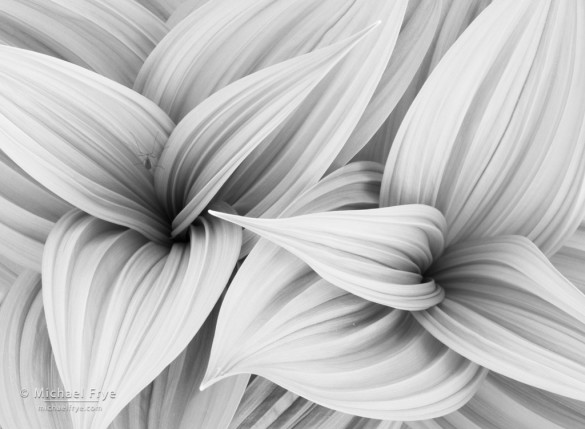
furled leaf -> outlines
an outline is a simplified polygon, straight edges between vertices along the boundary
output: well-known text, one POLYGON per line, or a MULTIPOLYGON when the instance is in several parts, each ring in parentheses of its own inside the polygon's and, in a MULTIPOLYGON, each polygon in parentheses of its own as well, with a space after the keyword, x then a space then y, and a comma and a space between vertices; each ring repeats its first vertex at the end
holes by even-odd
POLYGON ((408 310, 423 310, 442 301, 444 294, 432 279, 423 279, 424 272, 443 250, 445 225, 444 219, 439 211, 429 206, 412 205, 369 210, 328 212, 278 219, 254 219, 223 213, 209 212, 216 216, 242 226, 257 233, 294 254, 305 262, 327 281, 365 299, 385 305, 408 310))
POLYGON ((203 387, 226 377, 241 373, 257 374, 317 404, 346 413, 375 419, 394 420, 412 420, 430 418, 450 413, 465 404, 473 395, 486 374, 485 370, 454 352, 435 339, 412 318, 411 314, 369 302, 325 282, 300 260, 269 243, 261 241, 252 251, 234 278, 223 303, 207 372, 203 387))
POLYGON ((494 371, 526 384, 581 401, 585 400, 585 312, 585 294, 563 277, 533 243, 524 237, 508 236, 460 244, 448 249, 429 273, 445 290, 445 301, 429 310, 414 313, 415 317, 426 329, 447 346, 471 360, 494 371))

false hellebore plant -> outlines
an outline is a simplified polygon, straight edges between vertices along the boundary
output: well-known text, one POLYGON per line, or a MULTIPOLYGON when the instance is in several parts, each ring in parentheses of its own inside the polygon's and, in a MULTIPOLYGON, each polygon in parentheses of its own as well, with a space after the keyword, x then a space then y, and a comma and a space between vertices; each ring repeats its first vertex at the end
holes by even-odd
POLYGON ((580 227, 585 207, 585 4, 579 0, 414 1, 400 0, 138 0, 4 0, 0 6, 0 182, 2 303, 0 307, 0 425, 3 429, 282 428, 571 428, 585 426, 585 226, 580 227), (110 395, 82 411, 73 397, 65 412, 49 409, 41 391, 110 395))

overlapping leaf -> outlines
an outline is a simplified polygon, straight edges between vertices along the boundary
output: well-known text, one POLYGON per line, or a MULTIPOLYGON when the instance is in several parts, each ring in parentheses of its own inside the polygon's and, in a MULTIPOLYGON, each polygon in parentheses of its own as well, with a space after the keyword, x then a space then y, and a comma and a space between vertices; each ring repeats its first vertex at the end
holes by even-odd
POLYGON ((271 141, 278 129, 292 121, 291 117, 316 87, 347 54, 364 38, 371 32, 376 30, 371 27, 339 43, 277 65, 240 80, 210 97, 196 107, 178 125, 169 139, 155 174, 156 189, 160 199, 165 202, 173 217, 173 235, 180 235, 211 201, 237 168, 262 144, 271 141))
POLYGON ((153 103, 130 90, 110 80, 63 61, 39 54, 0 45, 0 148, 21 168, 34 179, 66 201, 97 217, 132 228, 153 239, 161 241, 167 240, 169 224, 155 196, 152 175, 141 163, 137 145, 149 147, 151 142, 161 138, 165 140, 173 125, 172 121, 153 103))
POLYGON ((187 1, 183 0, 134 0, 150 11, 162 20, 165 21, 170 17, 177 8, 187 1))
MULTIPOLYGON (((466 28, 491 2, 491 0, 469 0, 465 1, 453 0, 444 0, 435 4, 441 4, 441 14, 433 40, 417 72, 411 79, 411 83, 394 109, 358 155, 353 159, 362 160, 371 160, 378 162, 386 163, 391 146, 399 127, 412 103, 431 72, 443 56, 466 28)), ((427 27, 418 27, 418 31, 425 31, 427 27)), ((368 116, 364 114, 362 121, 368 116)), ((403 39, 399 36, 398 43, 403 39)))
POLYGON ((217 312, 214 311, 185 350, 139 395, 125 408, 109 427, 109 429, 147 429, 170 428, 177 429, 204 428, 223 429, 227 428, 244 393, 249 376, 243 375, 224 380, 202 392, 198 389, 205 372, 214 332, 217 312))
POLYGON ((448 250, 430 274, 445 290, 446 298, 440 305, 428 310, 414 313, 417 320, 432 334, 452 349, 483 366, 514 379, 551 392, 579 400, 585 400, 585 365, 583 359, 585 351, 585 294, 561 275, 535 245, 523 237, 508 236, 460 244, 448 250))
MULTIPOLYGON (((227 0, 207 3, 178 24, 152 55, 138 78, 136 88, 158 102, 176 119, 182 117, 211 93, 239 78, 267 66, 343 39, 377 21, 381 21, 380 28, 373 32, 337 67, 319 85, 295 112, 287 122, 250 154, 222 189, 221 196, 241 213, 278 215, 291 200, 317 181, 327 170, 354 130, 376 90, 392 53, 406 10, 406 1, 330 2, 303 1, 292 4, 287 1, 247 0, 242 2, 227 0), (340 13, 331 15, 331 6, 340 13), (224 58, 233 58, 238 61, 226 62, 224 58), (168 79, 170 72, 175 77, 168 79)), ((431 1, 413 11, 420 21, 432 23, 435 9, 431 1)), ((381 102, 386 110, 385 100, 392 101, 385 91, 381 102)), ((418 55, 418 48, 410 52, 404 47, 405 55, 418 55)), ((414 59, 396 63, 408 68, 414 59)))
POLYGON ((551 258, 551 263, 568 279, 583 292, 585 293, 585 223, 582 223, 577 230, 551 258))
POLYGON ((505 377, 490 373, 478 392, 468 404, 453 414, 432 421, 410 422, 405 426, 414 429, 482 429, 488 427, 496 429, 506 429, 510 428, 525 429, 543 428, 552 429, 564 429, 581 427, 585 425, 585 403, 547 392, 516 382, 505 377))
MULTIPOLYGON (((335 210, 376 208, 379 204, 379 195, 383 169, 383 165, 373 162, 354 162, 338 169, 304 192, 280 213, 284 217, 300 214, 317 213, 335 210)), ((258 236, 250 231, 244 230, 244 243, 242 247, 242 255, 247 255, 258 240, 258 236)))
MULTIPOLYGON (((40 274, 29 271, 22 274, 10 290, 5 306, 0 309, 0 345, 2 349, 0 356, 0 387, 0 424, 7 428, 26 427, 48 429, 72 429, 73 425, 66 408, 71 407, 102 407, 109 399, 100 400, 95 403, 52 401, 50 395, 67 392, 58 374, 48 336, 42 302, 40 274), (51 412, 50 407, 63 410, 51 412)), ((201 427, 226 428, 237 406, 246 386, 247 376, 235 377, 221 382, 204 392, 197 389, 206 367, 215 325, 215 316, 211 316, 206 322, 186 350, 125 408, 110 425, 108 429, 144 429, 171 428, 201 427)), ((76 411, 84 413, 98 413, 102 411, 76 411)), ((87 390, 83 395, 89 396, 87 390)))
POLYGON ((87 68, 127 86, 132 86, 140 68, 148 55, 167 32, 165 25, 133 0, 3 0, 0 10, 0 43, 30 50, 57 57, 87 68))
POLYGON ((354 294, 374 302, 406 310, 423 310, 442 301, 444 294, 432 279, 423 279, 424 272, 443 250, 445 222, 440 212, 432 207, 419 205, 355 211, 340 211, 277 219, 254 219, 211 211, 213 215, 245 227, 272 241, 302 259, 325 280, 354 294))
POLYGON ((8 292, 14 283, 17 277, 24 271, 23 267, 16 265, 9 260, 4 257, 0 257, 0 304, 2 303, 8 292))
POLYGON ((585 208, 585 152, 583 126, 585 114, 585 101, 580 95, 585 89, 585 58, 579 54, 584 46, 585 5, 578 1, 553 2, 548 0, 511 2, 498 0, 483 12, 457 41, 431 75, 406 117, 397 136, 387 164, 382 193, 382 205, 421 203, 433 205, 444 213, 450 228, 447 242, 506 234, 517 234, 529 237, 547 254, 552 254, 578 226, 585 208))
MULTIPOLYGON (((471 398, 483 378, 485 371, 453 352, 437 341, 416 323, 408 313, 375 304, 350 294, 324 281, 298 258, 262 239, 254 248, 237 273, 225 297, 220 314, 205 385, 224 377, 242 372, 259 374, 299 395, 326 407, 365 417, 390 420, 417 419, 446 414, 458 408, 471 398)), ((310 210, 309 196, 325 195, 329 210, 368 207, 372 200, 368 186, 361 192, 355 192, 354 208, 342 193, 326 193, 344 178, 351 178, 359 166, 367 170, 367 162, 354 166, 349 166, 334 180, 325 179, 289 207, 288 214, 301 215, 303 208, 310 210)), ((364 184, 371 183, 371 178, 364 174, 362 180, 364 184)))
MULTIPOLYGON (((214 1, 187 17, 187 12, 192 12, 201 7, 204 1, 184 2, 171 19, 172 24, 185 19, 161 44, 148 61, 137 83, 137 89, 158 102, 176 121, 209 95, 233 81, 263 68, 342 39, 358 29, 378 19, 384 19, 382 3, 369 1, 298 1, 293 4, 285 1, 214 1), (172 73, 175 79, 164 79, 172 73), (230 61, 236 51, 238 56, 230 61), (339 11, 332 15, 331 10, 339 11)), ((434 36, 441 12, 441 2, 426 0, 409 1, 403 24, 396 22, 395 30, 400 30, 392 55, 372 100, 338 159, 338 164, 343 165, 359 150, 388 116, 410 83, 434 36)), ((392 36, 386 42, 392 48, 392 36)))
POLYGON ((33 271, 26 271, 20 275, 12 287, 0 309, 0 426, 7 428, 19 428, 24 427, 50 429, 71 429, 71 424, 68 413, 60 412, 43 412, 39 407, 60 405, 56 403, 46 403, 44 399, 37 397, 40 392, 63 389, 52 354, 44 317, 41 290, 41 275, 33 271))
MULTIPOLYGON (((233 82, 264 68, 343 40, 379 20, 392 19, 395 25, 387 42, 388 48, 391 53, 402 22, 407 1, 398 1, 395 6, 387 8, 378 0, 367 2, 361 0, 357 2, 328 0, 321 2, 306 0, 297 1, 293 4, 283 0, 218 0, 200 7, 201 1, 197 1, 193 6, 196 10, 175 27, 157 47, 145 64, 136 83, 135 89, 155 101, 177 122, 195 107, 215 92, 233 82), (339 11, 332 15, 332 9, 339 11)), ((420 7, 432 8, 430 1, 420 7)), ((425 17, 432 13, 426 9, 425 17)))
POLYGON ((39 184, 21 169, 4 154, 0 151, 0 176, 2 180, 0 187, 0 234, 2 238, 0 242, 0 255, 12 263, 40 272, 43 246, 52 226, 61 216, 71 209, 69 205, 39 184))
POLYGON ((59 221, 47 241, 43 263, 43 295, 48 328, 58 368, 65 386, 70 390, 98 388, 102 391, 115 391, 118 397, 103 406, 103 411, 94 415, 80 413, 71 415, 78 429, 104 429, 122 408, 178 356, 196 333, 215 304, 230 276, 238 256, 241 237, 238 228, 217 220, 200 219, 201 225, 190 227, 189 243, 177 243, 168 248, 149 241, 139 234, 73 210, 59 221))
MULTIPOLYGON (((212 0, 180 0, 180 4, 177 5, 173 12, 166 21, 167 28, 172 28, 188 16, 197 9, 212 0)), ((168 1, 177 3, 177 0, 138 0, 144 3, 148 1, 149 2, 156 1, 163 2, 168 1)))
POLYGON ((375 419, 398 420, 412 420, 436 417, 456 410, 472 397, 486 373, 482 368, 462 357, 437 341, 407 313, 374 304, 350 294, 323 281, 305 265, 281 249, 271 249, 271 244, 260 242, 253 250, 236 275, 223 303, 204 387, 221 378, 240 373, 258 374, 320 405, 347 413, 375 419))
POLYGON ((262 429, 266 428, 293 429, 309 428, 322 429, 332 428, 345 429, 399 429, 403 426, 401 422, 384 421, 362 418, 334 411, 315 404, 276 385, 261 377, 256 377, 248 386, 241 403, 230 425, 230 429, 262 429))

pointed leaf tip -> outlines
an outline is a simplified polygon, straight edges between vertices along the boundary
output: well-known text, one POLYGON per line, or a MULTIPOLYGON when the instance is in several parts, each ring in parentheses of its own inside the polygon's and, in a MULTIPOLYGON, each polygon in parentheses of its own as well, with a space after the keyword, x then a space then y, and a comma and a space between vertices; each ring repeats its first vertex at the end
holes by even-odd
POLYGON ((397 308, 414 311, 426 309, 440 303, 444 296, 443 289, 432 280, 423 280, 423 273, 441 253, 444 247, 445 221, 440 212, 432 207, 421 205, 414 205, 377 209, 320 213, 277 219, 260 219, 243 217, 214 211, 212 215, 244 227, 284 248, 305 262, 323 278, 341 288, 371 301, 397 308))
POLYGON ((237 168, 261 145, 271 141, 274 132, 286 126, 299 108, 312 92, 353 49, 376 28, 377 24, 372 25, 337 43, 257 72, 230 85, 206 99, 189 113, 177 126, 170 137, 159 162, 163 168, 155 172, 155 186, 159 197, 174 214, 172 225, 172 238, 182 234, 216 196, 220 190, 232 177, 237 168))

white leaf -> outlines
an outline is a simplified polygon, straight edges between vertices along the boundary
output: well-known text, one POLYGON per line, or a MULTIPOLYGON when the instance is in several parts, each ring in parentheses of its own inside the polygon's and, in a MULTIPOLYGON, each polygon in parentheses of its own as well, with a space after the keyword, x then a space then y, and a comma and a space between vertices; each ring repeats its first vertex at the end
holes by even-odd
POLYGON ((95 216, 111 222, 130 227, 157 241, 168 241, 169 223, 155 195, 152 174, 141 163, 138 146, 152 142, 162 137, 164 142, 174 124, 159 108, 147 99, 112 81, 73 65, 47 56, 10 47, 0 46, 0 147, 16 164, 37 181, 64 200, 95 216))
POLYGON ((334 45, 264 70, 236 82, 208 98, 191 111, 178 125, 169 139, 160 161, 160 168, 155 171, 155 184, 159 197, 173 212, 173 237, 183 233, 214 197, 234 172, 254 150, 264 143, 271 141, 276 130, 287 124, 294 113, 315 88, 331 71, 362 39, 375 30, 371 27, 348 39, 334 45))
POLYGON ((381 205, 391 205, 421 203, 435 206, 444 213, 449 226, 448 243, 477 238, 514 234, 528 237, 550 256, 576 229, 585 210, 585 152, 584 137, 585 99, 579 95, 585 91, 585 57, 579 54, 585 47, 585 4, 580 1, 517 1, 497 0, 485 9, 456 42, 432 73, 410 109, 396 137, 386 167, 381 197, 381 205))
POLYGON ((460 244, 447 250, 429 273, 445 290, 445 301, 429 310, 413 313, 417 320, 437 338, 452 349, 480 365, 523 383, 578 400, 585 400, 585 312, 585 294, 561 275, 535 245, 525 238, 516 235, 460 244))
POLYGON ((472 400, 459 410, 451 414, 433 421, 409 422, 407 427, 413 429, 483 429, 487 427, 495 429, 533 429, 537 428, 556 429, 578 428, 585 426, 585 402, 577 401, 534 388, 514 381, 505 377, 490 373, 472 400))
POLYGON ((326 212, 279 219, 254 219, 216 212, 211 214, 242 226, 259 234, 294 254, 305 262, 327 281, 365 299, 385 305, 408 310, 422 310, 441 302, 444 296, 442 289, 431 279, 423 279, 424 272, 443 250, 444 243, 445 221, 440 212, 432 207, 419 205, 365 210, 326 212))
POLYGON ((91 70, 127 86, 132 86, 140 68, 150 52, 167 32, 165 24, 132 0, 3 0, 0 10, 0 43, 34 51, 60 58, 91 70))
POLYGON ((261 240, 245 260, 229 288, 221 308, 209 365, 203 387, 228 376, 241 373, 257 374, 317 404, 346 413, 370 418, 401 421, 430 418, 450 413, 465 404, 473 395, 486 374, 485 370, 462 357, 436 340, 412 318, 411 314, 372 303, 350 294, 320 279, 309 267, 293 256, 269 243, 261 240))
POLYGON ((163 246, 151 242, 139 234, 73 210, 58 222, 47 240, 43 262, 43 293, 48 329, 58 368, 65 386, 71 391, 95 388, 101 391, 116 392, 116 398, 103 403, 103 411, 95 414, 71 413, 77 429, 104 429, 114 418, 118 412, 185 349, 214 306, 229 278, 239 253, 241 234, 238 228, 217 220, 200 218, 200 225, 190 227, 190 242, 163 246))
POLYGON ((64 214, 71 209, 71 206, 46 189, 33 179, 7 157, 4 153, 0 152, 0 210, 0 255, 5 258, 13 264, 40 272, 44 243, 55 222, 64 214))
POLYGON ((325 408, 311 402, 261 377, 256 377, 248 386, 241 403, 230 425, 230 429, 261 429, 268 428, 291 429, 307 428, 324 429, 330 428, 345 429, 398 429, 402 428, 402 422, 373 420, 354 416, 325 408))

